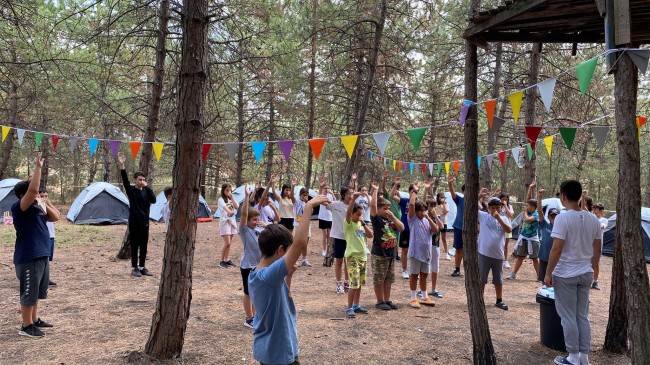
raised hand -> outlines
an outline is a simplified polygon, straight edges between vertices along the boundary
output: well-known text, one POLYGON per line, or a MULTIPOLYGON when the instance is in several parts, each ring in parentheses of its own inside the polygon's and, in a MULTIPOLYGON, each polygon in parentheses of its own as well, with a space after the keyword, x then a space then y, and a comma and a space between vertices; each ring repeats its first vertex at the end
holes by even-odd
POLYGON ((419 182, 415 181, 414 183, 413 181, 413 186, 417 189, 419 190, 419 182))
POLYGON ((276 183, 278 179, 278 178, 276 174, 272 174, 271 176, 271 180, 269 180, 273 183, 276 183))
POLYGON ((589 191, 587 190, 583 190, 582 192, 582 196, 585 197, 586 197, 589 191))
POLYGON ((296 184, 297 186, 297 178, 294 176, 292 176, 291 180, 291 184, 295 186, 296 184))
POLYGON ((377 181, 373 181, 371 184, 371 188, 374 190, 378 190, 379 189, 379 185, 377 181))
POLYGON ((427 178, 424 183, 425 190, 426 189, 430 189, 432 185, 432 180, 431 178, 427 178))
POLYGON ((124 168, 125 160, 126 162, 126 157, 124 153, 120 151, 119 153, 118 151, 117 158, 120 166, 118 166, 122 169, 124 168))
POLYGON ((358 197, 362 195, 361 192, 354 192, 352 196, 352 201, 354 202, 358 197))
POLYGON ((538 194, 540 197, 544 195, 545 191, 545 189, 539 189, 538 192, 538 194))
POLYGON ((37 165, 41 169, 44 163, 44 158, 42 156, 42 152, 38 152, 35 160, 36 162, 36 167, 37 165))
POLYGON ((352 181, 356 181, 357 179, 357 173, 352 173, 351 175, 351 179, 352 181))
MULTIPOLYGON (((248 184, 245 184, 245 195, 248 196, 249 196, 251 192, 248 184)), ((231 192, 229 198, 232 198, 232 194, 231 192)))
POLYGON ((482 188, 481 189, 479 195, 482 196, 487 195, 485 194, 489 194, 489 190, 485 187, 484 187, 482 188))
POLYGON ((388 177, 389 176, 389 172, 387 171, 383 171, 382 175, 382 179, 386 180, 388 177))
POLYGON ((537 185, 536 181, 533 181, 530 185, 531 188, 535 188, 537 185))
POLYGON ((307 205, 311 204, 312 207, 314 207, 318 205, 326 203, 331 203, 326 195, 318 195, 308 201, 307 205))
POLYGON ((450 173, 448 176, 448 183, 453 183, 455 181, 455 177, 453 173, 450 173))
POLYGON ((319 185, 321 188, 325 186, 326 185, 326 181, 327 177, 325 172, 320 178, 319 181, 319 185))
POLYGON ((402 179, 400 176, 396 176, 398 177, 395 177, 394 184, 400 184, 402 179))

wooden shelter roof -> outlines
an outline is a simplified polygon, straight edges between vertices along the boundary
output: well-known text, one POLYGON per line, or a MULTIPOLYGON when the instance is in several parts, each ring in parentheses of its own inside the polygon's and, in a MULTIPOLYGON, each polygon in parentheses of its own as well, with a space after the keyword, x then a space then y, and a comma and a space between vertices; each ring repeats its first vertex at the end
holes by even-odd
MULTIPOLYGON (((465 30, 464 37, 479 43, 493 42, 554 43, 605 43, 605 6, 606 0, 505 0, 505 4, 497 8, 481 12, 469 21, 474 25, 465 30)), ((650 44, 650 0, 629 0, 629 5, 631 16, 631 39, 634 44, 650 44)))

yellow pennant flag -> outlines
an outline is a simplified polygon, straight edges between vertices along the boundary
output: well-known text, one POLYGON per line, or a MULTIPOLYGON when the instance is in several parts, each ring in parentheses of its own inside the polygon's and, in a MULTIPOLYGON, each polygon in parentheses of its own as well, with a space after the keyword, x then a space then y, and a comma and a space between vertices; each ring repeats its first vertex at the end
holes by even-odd
POLYGON ((2 142, 4 142, 10 130, 10 127, 4 126, 2 126, 2 142))
POLYGON ((552 153, 552 147, 554 136, 552 135, 550 136, 548 136, 543 139, 547 151, 549 156, 550 157, 552 153))
POLYGON ((154 153, 156 157, 157 161, 159 161, 161 156, 164 144, 165 143, 159 142, 153 142, 152 145, 154 153))
POLYGON ((346 136, 341 136, 340 138, 343 145, 349 157, 350 158, 351 158, 354 151, 354 148, 356 144, 358 137, 358 135, 350 135, 346 136))
POLYGON ((518 120, 519 116, 524 93, 524 91, 523 90, 510 94, 508 97, 510 101, 514 120, 515 124, 518 120))
POLYGON ((445 162, 444 166, 445 165, 446 174, 449 175, 450 169, 450 164, 452 163, 448 162, 445 162))
POLYGON ((396 160, 393 160, 392 163, 393 170, 396 170, 396 164, 397 164, 396 160))

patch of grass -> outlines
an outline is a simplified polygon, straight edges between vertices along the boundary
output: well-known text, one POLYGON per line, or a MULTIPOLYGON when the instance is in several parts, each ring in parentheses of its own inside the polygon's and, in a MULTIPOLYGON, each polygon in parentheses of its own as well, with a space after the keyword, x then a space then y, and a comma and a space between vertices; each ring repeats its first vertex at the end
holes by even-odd
MULTIPOLYGON (((56 224, 55 229, 56 237, 55 241, 56 247, 66 247, 93 242, 100 240, 109 241, 113 235, 112 233, 97 226, 76 225, 66 224, 56 224)), ((7 246, 14 246, 16 237, 15 228, 10 225, 8 226, 0 225, 0 245, 7 246)))

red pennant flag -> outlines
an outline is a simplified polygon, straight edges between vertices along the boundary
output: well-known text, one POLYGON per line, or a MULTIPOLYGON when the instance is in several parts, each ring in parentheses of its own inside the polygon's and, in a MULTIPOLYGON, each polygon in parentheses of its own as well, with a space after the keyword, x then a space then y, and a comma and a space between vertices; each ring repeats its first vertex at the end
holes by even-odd
POLYGON ((490 128, 492 128, 493 120, 495 112, 497 101, 496 99, 492 99, 487 101, 483 103, 485 108, 489 125, 490 128))
POLYGON ((453 168, 456 175, 458 175, 459 167, 459 161, 454 161, 453 164, 453 168))
POLYGON ((56 135, 52 135, 52 138, 53 150, 56 150, 58 143, 59 139, 60 141, 60 136, 56 135))
POLYGON ((535 145, 542 128, 541 126, 526 126, 525 128, 526 134, 530 142, 532 150, 533 149, 535 149, 535 145))
POLYGON ((318 160, 323 147, 325 142, 325 139, 310 139, 309 142, 311 148, 315 158, 318 160))
POLYGON ((640 128, 647 122, 648 118, 646 117, 641 116, 637 116, 637 127, 640 128))
POLYGON ((501 165, 504 166, 505 164, 506 152, 504 151, 500 151, 498 154, 500 161, 501 165))
POLYGON ((131 141, 130 144, 130 146, 132 154, 132 159, 135 160, 136 160, 137 155, 142 144, 142 142, 131 141))
POLYGON ((202 162, 205 162, 209 153, 211 146, 211 144, 205 143, 202 146, 202 162))
POLYGON ((424 175, 426 175, 427 165, 425 164, 421 164, 421 168, 423 176, 424 175))

